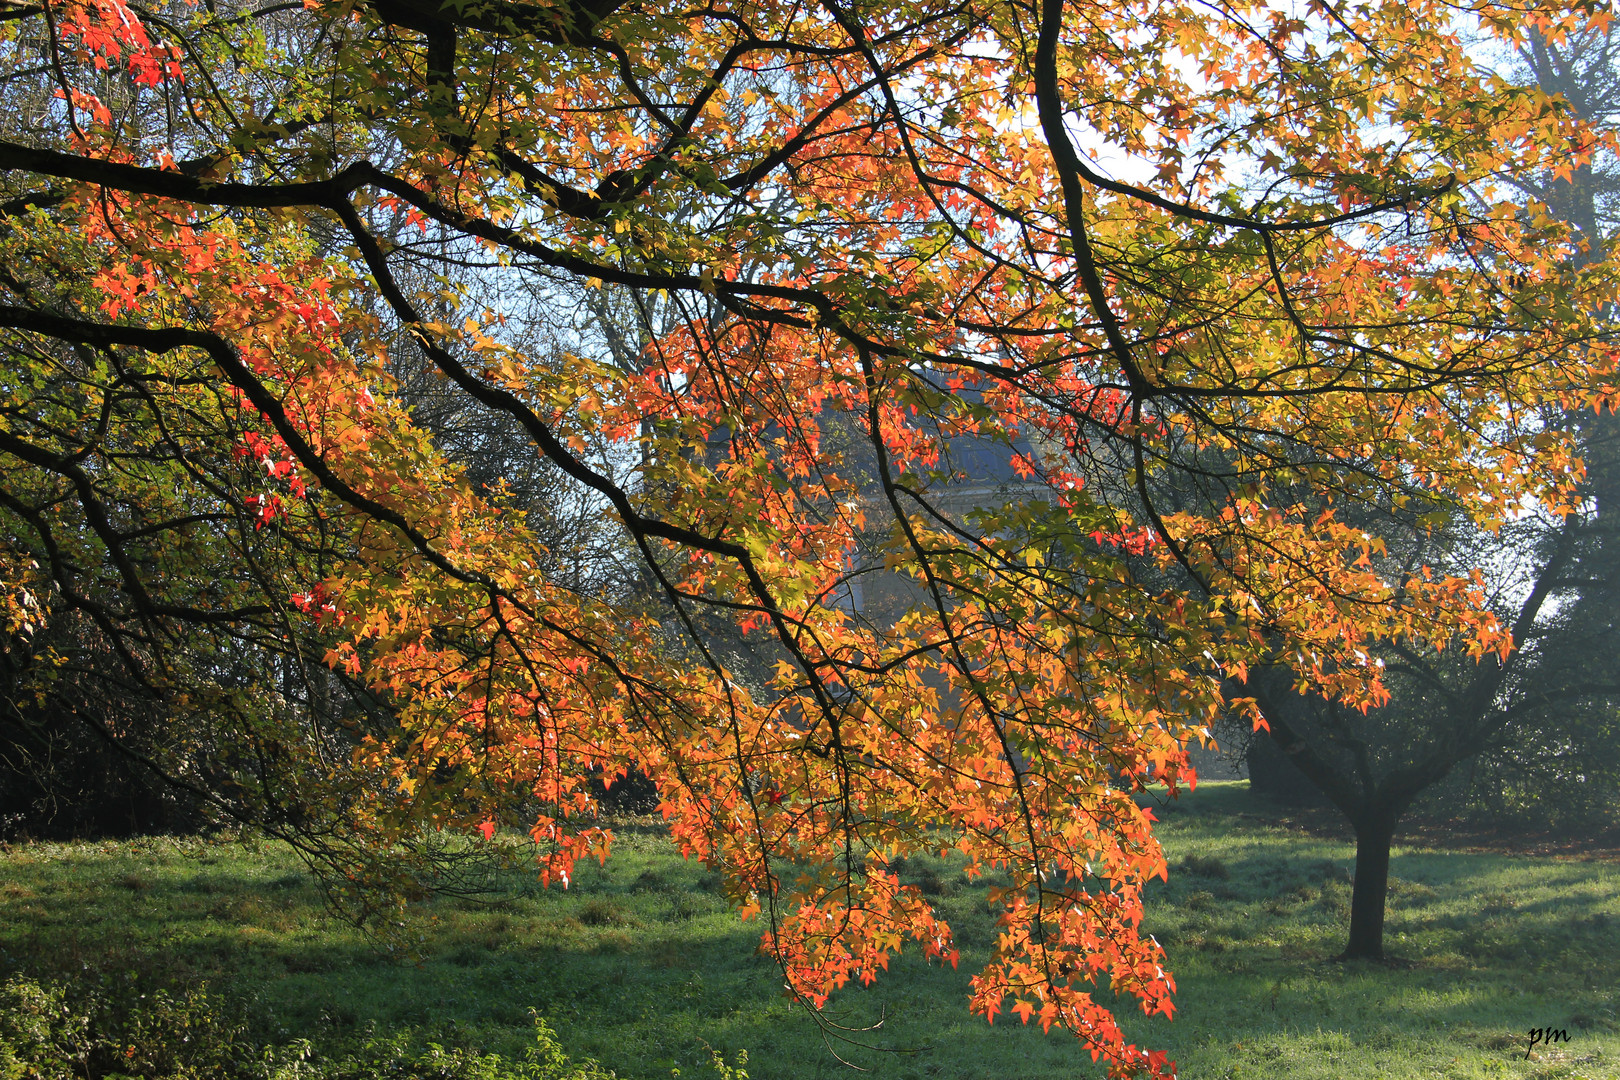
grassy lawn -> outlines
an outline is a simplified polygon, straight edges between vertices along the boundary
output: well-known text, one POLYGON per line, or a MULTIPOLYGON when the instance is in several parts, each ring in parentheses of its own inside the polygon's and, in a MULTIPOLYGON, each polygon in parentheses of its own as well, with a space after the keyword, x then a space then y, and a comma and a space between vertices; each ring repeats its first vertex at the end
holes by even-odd
MULTIPOLYGON (((208 987, 238 1004, 258 1040, 282 1043, 303 1037, 327 1054, 377 1032, 515 1056, 532 1040, 532 1010, 545 1018, 570 1056, 594 1058, 626 1078, 713 1077, 708 1052, 747 1050, 751 1080, 848 1076, 812 1022, 781 997, 778 972, 756 952, 758 927, 734 919, 700 866, 682 863, 652 824, 625 823, 607 868, 581 866, 572 889, 544 891, 518 878, 496 904, 443 900, 420 907, 387 945, 327 916, 319 893, 287 852, 268 844, 165 840, 0 847, 0 974, 75 979, 96 972, 208 987)), ((1188 1079, 1227 1078, 1620 1078, 1620 865, 1600 858, 1398 849, 1387 934, 1394 965, 1337 964, 1348 907, 1349 843, 1282 824, 1240 784, 1210 784, 1166 811, 1161 833, 1175 871, 1151 896, 1147 925, 1167 947, 1180 986, 1177 1020, 1128 1020, 1133 1039, 1169 1050, 1188 1079), (1525 1053, 1530 1028, 1566 1029, 1570 1040, 1525 1053)), ((1057 1078, 1100 1074, 1071 1039, 1002 1021, 991 1027, 965 1012, 967 978, 983 961, 995 924, 980 895, 947 863, 914 861, 908 870, 943 906, 963 945, 960 971, 903 956, 873 988, 835 996, 825 1015, 844 1026, 883 1025, 858 1039, 902 1054, 834 1043, 837 1053, 885 1078, 1057 1078)))

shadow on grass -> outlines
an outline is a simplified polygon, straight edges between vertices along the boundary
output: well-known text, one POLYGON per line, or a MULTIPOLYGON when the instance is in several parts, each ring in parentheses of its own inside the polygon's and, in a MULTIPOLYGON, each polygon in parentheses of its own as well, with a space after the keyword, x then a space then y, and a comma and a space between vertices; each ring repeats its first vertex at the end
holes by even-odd
MULTIPOLYGON (((317 890, 283 851, 220 848, 201 857, 112 845, 0 854, 0 973, 71 974, 88 966, 204 981, 239 1000, 267 1041, 303 1037, 335 1048, 369 1030, 402 1031, 514 1057, 531 1038, 530 1009, 546 1017, 571 1055, 596 1057, 629 1079, 707 1076, 708 1048, 749 1051, 751 1080, 848 1076, 814 1023, 782 995, 780 973, 757 951, 759 923, 739 924, 701 867, 682 862, 652 828, 628 833, 607 868, 581 865, 571 890, 536 891, 520 876, 494 905, 445 900, 424 907, 380 939, 328 917, 317 890)), ((1238 798, 1221 791, 1170 816, 1161 831, 1174 872, 1151 892, 1147 927, 1165 943, 1180 986, 1176 1022, 1120 1015, 1130 1037, 1182 1061, 1182 1076, 1324 1078, 1533 1076, 1512 1061, 1530 1027, 1568 1028, 1574 1054, 1620 1056, 1615 1017, 1620 967, 1620 874, 1607 865, 1412 851, 1395 856, 1389 948, 1410 967, 1330 963, 1342 944, 1350 850, 1344 843, 1232 819, 1238 798)), ((964 951, 960 971, 903 955, 874 987, 839 993, 825 1016, 849 1027, 882 1026, 862 1039, 909 1055, 836 1045, 838 1053, 886 1078, 1030 1078, 1101 1075, 1074 1039, 1002 1020, 992 1027, 966 1013, 969 975, 984 964, 996 928, 976 889, 938 861, 926 866, 964 951)))

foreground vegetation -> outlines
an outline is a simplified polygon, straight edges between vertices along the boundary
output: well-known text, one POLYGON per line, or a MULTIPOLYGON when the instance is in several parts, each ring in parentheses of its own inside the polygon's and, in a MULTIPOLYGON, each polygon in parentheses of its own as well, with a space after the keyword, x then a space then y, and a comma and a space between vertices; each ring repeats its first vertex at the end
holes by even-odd
MULTIPOLYGON (((597 1074, 586 1062, 633 1079, 722 1076, 745 1049, 752 1080, 843 1076, 835 1052, 888 1078, 1074 1077, 1094 1071, 1072 1041, 1004 1018, 991 1028, 967 1015, 963 997, 996 927, 977 890, 943 860, 912 860, 906 874, 941 902, 965 947, 959 971, 905 957, 875 987, 835 996, 825 1017, 844 1026, 883 1025, 858 1041, 907 1053, 886 1054, 824 1036, 780 994, 780 975, 755 951, 758 925, 738 923, 701 867, 680 861, 652 821, 620 823, 617 853, 605 868, 583 867, 571 889, 545 891, 514 875, 494 903, 446 900, 426 904, 376 938, 329 917, 320 892, 285 849, 253 842, 148 839, 128 843, 18 844, 0 853, 0 1078, 8 1075, 5 1041, 41 1016, 103 1010, 88 1026, 118 1035, 131 1075, 224 1075, 227 1058, 239 1074, 325 1076, 586 1078, 597 1074), (162 1050, 164 1032, 230 1051, 162 1050)), ((1185 1078, 1602 1078, 1620 1071, 1620 867, 1603 859, 1399 849, 1388 926, 1393 965, 1336 963, 1349 896, 1349 842, 1290 828, 1238 785, 1212 784, 1165 812, 1161 834, 1176 870, 1149 900, 1148 928, 1168 947, 1180 986, 1176 1021, 1134 1019, 1130 1037, 1170 1050, 1185 1078), (1565 1029, 1570 1039, 1526 1053, 1530 1028, 1565 1029)), ((12 1075, 30 1076, 14 1051, 12 1075)))

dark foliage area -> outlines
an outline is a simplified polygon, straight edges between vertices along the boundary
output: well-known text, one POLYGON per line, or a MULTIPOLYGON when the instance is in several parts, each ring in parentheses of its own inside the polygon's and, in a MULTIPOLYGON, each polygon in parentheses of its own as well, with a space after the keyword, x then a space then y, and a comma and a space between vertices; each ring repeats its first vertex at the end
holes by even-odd
POLYGON ((12 638, 0 652, 0 842, 26 838, 49 840, 196 832, 210 821, 196 792, 169 782, 141 760, 162 728, 162 706, 118 681, 116 664, 101 664, 80 678, 60 669, 38 680, 39 668, 71 651, 62 634, 46 629, 34 636, 12 638))
POLYGON ((49 722, 49 717, 30 716, 9 708, 0 712, 0 840, 94 838, 194 832, 204 827, 208 820, 194 795, 169 785, 86 728, 49 722))
POLYGON ((105 1077, 126 1080, 277 1080, 296 1077, 300 1080, 610 1080, 611 1076, 591 1063, 573 1064, 562 1054, 547 1028, 536 1022, 536 1042, 520 1060, 510 1061, 474 1048, 413 1044, 405 1038, 364 1037, 352 1052, 329 1058, 315 1056, 307 1040, 268 1044, 256 1039, 241 1007, 197 986, 166 985, 132 974, 92 973, 68 983, 14 977, 0 985, 0 1076, 45 1080, 80 1080, 105 1077))

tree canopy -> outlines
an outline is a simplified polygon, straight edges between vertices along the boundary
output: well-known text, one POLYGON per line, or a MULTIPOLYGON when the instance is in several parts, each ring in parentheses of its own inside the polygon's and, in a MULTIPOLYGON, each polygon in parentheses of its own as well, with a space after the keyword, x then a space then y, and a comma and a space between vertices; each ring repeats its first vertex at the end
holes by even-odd
POLYGON ((6 113, 0 133, 1 567, 17 685, 119 741, 135 694, 179 734, 165 767, 175 779, 281 822, 345 881, 387 880, 424 828, 484 832, 523 816, 550 882, 611 843, 592 815, 597 777, 649 776, 682 849, 715 865, 797 997, 816 1007, 848 980, 872 981, 905 940, 954 963, 951 930, 889 864, 909 851, 954 849, 1004 910, 993 959, 973 980, 972 1009, 1070 1029, 1113 1075, 1172 1073, 1164 1055, 1128 1044, 1105 1001, 1173 1011, 1164 950, 1139 932, 1143 883, 1167 870, 1138 793, 1193 781, 1184 753, 1226 709, 1265 722, 1244 681, 1262 665, 1344 708, 1367 709, 1387 694, 1372 646, 1391 639, 1483 655, 1511 648, 1474 574, 1390 566, 1370 521, 1436 507, 1494 527, 1529 506, 1568 511, 1582 475, 1573 435, 1550 416, 1613 405, 1612 358, 1594 316, 1611 297, 1608 266, 1571 257, 1581 238, 1506 177, 1581 168, 1600 143, 1564 100, 1495 77, 1475 59, 1480 40, 1562 35, 1605 14, 1493 3, 1197 4, 1167 0, 928 3, 395 0, 283 3, 0 0, 6 113), (1002 445, 1018 481, 965 505, 954 440, 1002 445), (106 669, 125 690, 91 694, 84 673, 106 669), (847 603, 857 583, 887 604, 847 603))

